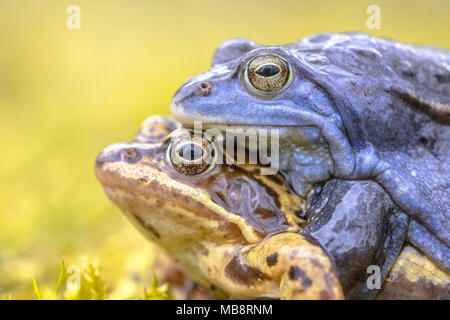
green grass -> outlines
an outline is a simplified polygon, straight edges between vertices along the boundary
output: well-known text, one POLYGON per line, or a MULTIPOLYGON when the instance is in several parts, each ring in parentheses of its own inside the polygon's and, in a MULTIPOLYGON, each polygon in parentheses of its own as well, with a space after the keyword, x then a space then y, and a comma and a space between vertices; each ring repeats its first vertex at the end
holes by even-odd
MULTIPOLYGON (((81 270, 80 277, 79 286, 74 288, 70 286, 70 280, 63 260, 61 267, 55 289, 47 287, 42 291, 35 277, 31 275, 31 284, 36 300, 104 300, 109 298, 107 290, 107 284, 105 283, 98 263, 86 260, 81 270)), ((135 299, 152 300, 173 300, 174 297, 168 284, 164 284, 160 285, 156 276, 154 274, 150 289, 144 288, 142 297, 135 297, 135 299)), ((3 300, 12 300, 13 298, 11 294, 3 294, 3 300)))

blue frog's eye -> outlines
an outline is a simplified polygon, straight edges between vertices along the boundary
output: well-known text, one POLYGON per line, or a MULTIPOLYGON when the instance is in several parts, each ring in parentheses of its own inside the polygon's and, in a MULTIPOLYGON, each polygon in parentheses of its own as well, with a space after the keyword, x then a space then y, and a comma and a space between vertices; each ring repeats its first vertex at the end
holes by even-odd
POLYGON ((244 74, 244 81, 246 86, 251 90, 256 90, 264 94, 271 94, 276 93, 283 89, 292 78, 292 73, 291 68, 288 62, 282 58, 276 55, 263 55, 253 58, 247 65, 244 74))

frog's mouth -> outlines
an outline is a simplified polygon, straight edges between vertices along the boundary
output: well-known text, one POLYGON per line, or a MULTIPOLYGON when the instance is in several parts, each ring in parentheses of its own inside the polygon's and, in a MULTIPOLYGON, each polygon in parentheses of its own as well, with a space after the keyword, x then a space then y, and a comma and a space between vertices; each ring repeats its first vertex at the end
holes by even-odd
MULTIPOLYGON (((117 144, 107 148, 96 158, 95 173, 109 198, 125 213, 140 230, 157 230, 159 237, 152 232, 152 240, 160 242, 171 236, 172 240, 178 237, 188 240, 196 234, 205 235, 211 234, 211 228, 218 229, 211 238, 230 239, 242 243, 255 243, 261 240, 262 235, 246 223, 245 219, 229 212, 221 206, 210 199, 210 194, 205 191, 173 178, 164 167, 151 163, 155 154, 148 156, 141 154, 139 158, 133 159, 122 159, 124 152, 130 148, 122 149, 123 145, 127 146, 131 144, 117 144), (184 233, 173 232, 177 229, 184 233)), ((147 146, 148 153, 154 151, 151 147, 147 146)), ((137 154, 142 153, 144 148, 136 151, 137 154)), ((127 156, 134 156, 125 152, 127 156)))

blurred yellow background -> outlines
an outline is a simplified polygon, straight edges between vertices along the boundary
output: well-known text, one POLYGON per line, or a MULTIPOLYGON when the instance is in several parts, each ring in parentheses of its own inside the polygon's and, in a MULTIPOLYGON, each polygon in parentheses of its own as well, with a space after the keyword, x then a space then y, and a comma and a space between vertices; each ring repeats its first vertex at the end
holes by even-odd
POLYGON ((105 196, 93 173, 93 166, 96 155, 109 144, 130 139, 144 118, 152 114, 168 114, 170 99, 178 87, 189 77, 204 71, 209 67, 214 49, 224 40, 234 37, 246 37, 263 44, 276 44, 294 42, 305 36, 320 32, 362 31, 407 42, 450 48, 450 0, 355 1, 254 1, 230 0, 226 1, 168 0, 164 1, 62 0, 0 0, 0 129, 1 148, 0 173, 0 294, 11 294, 13 298, 34 298, 30 278, 33 273, 41 286, 55 287, 60 262, 63 258, 68 265, 80 263, 82 255, 99 259, 111 298, 138 298, 143 287, 150 284, 155 253, 155 248, 140 236, 105 196), (368 30, 366 26, 366 8, 373 3, 381 8, 381 30, 368 30), (74 4, 81 8, 81 30, 70 30, 66 27, 67 7, 74 4))

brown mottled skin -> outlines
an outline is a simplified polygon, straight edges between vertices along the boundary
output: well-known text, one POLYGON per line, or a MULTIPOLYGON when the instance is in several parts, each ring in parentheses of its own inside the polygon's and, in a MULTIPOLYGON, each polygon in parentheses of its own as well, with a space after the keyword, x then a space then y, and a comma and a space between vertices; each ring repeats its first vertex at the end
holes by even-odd
POLYGON ((417 299, 450 300, 450 276, 444 271, 434 264, 431 260, 418 250, 412 246, 407 245, 403 250, 385 281, 376 299, 408 299, 410 300, 417 299))
POLYGON ((287 188, 282 177, 266 177, 257 175, 257 166, 215 165, 211 169, 196 175, 185 175, 176 170, 168 159, 167 151, 171 143, 170 134, 176 125, 174 121, 163 117, 151 117, 144 124, 135 141, 108 147, 97 158, 95 172, 109 198, 116 203, 131 221, 145 236, 165 249, 175 260, 183 265, 187 271, 198 283, 207 288, 215 288, 217 297, 251 298, 312 299, 344 299, 343 291, 330 259, 320 246, 309 241, 298 232, 303 221, 296 215, 304 202, 287 188))
POLYGON ((378 295, 377 299, 449 299, 449 275, 411 245, 407 245, 396 260, 396 238, 405 234, 386 230, 405 228, 397 223, 404 220, 388 219, 394 214, 385 208, 394 207, 384 192, 377 191, 379 187, 368 180, 357 183, 335 181, 310 194, 307 203, 287 188, 281 175, 261 176, 255 165, 214 165, 210 170, 196 175, 188 176, 175 170, 167 158, 167 148, 170 143, 170 135, 179 125, 168 117, 149 117, 133 142, 114 145, 104 150, 97 159, 96 173, 110 199, 117 204, 137 228, 147 237, 161 246, 177 261, 181 263, 192 277, 205 288, 213 288, 217 297, 303 299, 340 299, 344 297, 341 282, 347 298, 374 298, 373 294, 362 294, 361 287, 365 285, 367 264, 393 264, 378 295), (361 217, 342 214, 338 206, 329 203, 351 202, 349 195, 358 194, 352 188, 358 188, 364 204, 361 217), (336 226, 348 241, 336 240, 327 230, 336 226), (371 220, 365 216, 366 212, 375 212, 375 220, 385 221, 374 228, 371 220), (367 237, 367 225, 372 230, 367 237), (378 234, 387 234, 384 238, 378 234))

